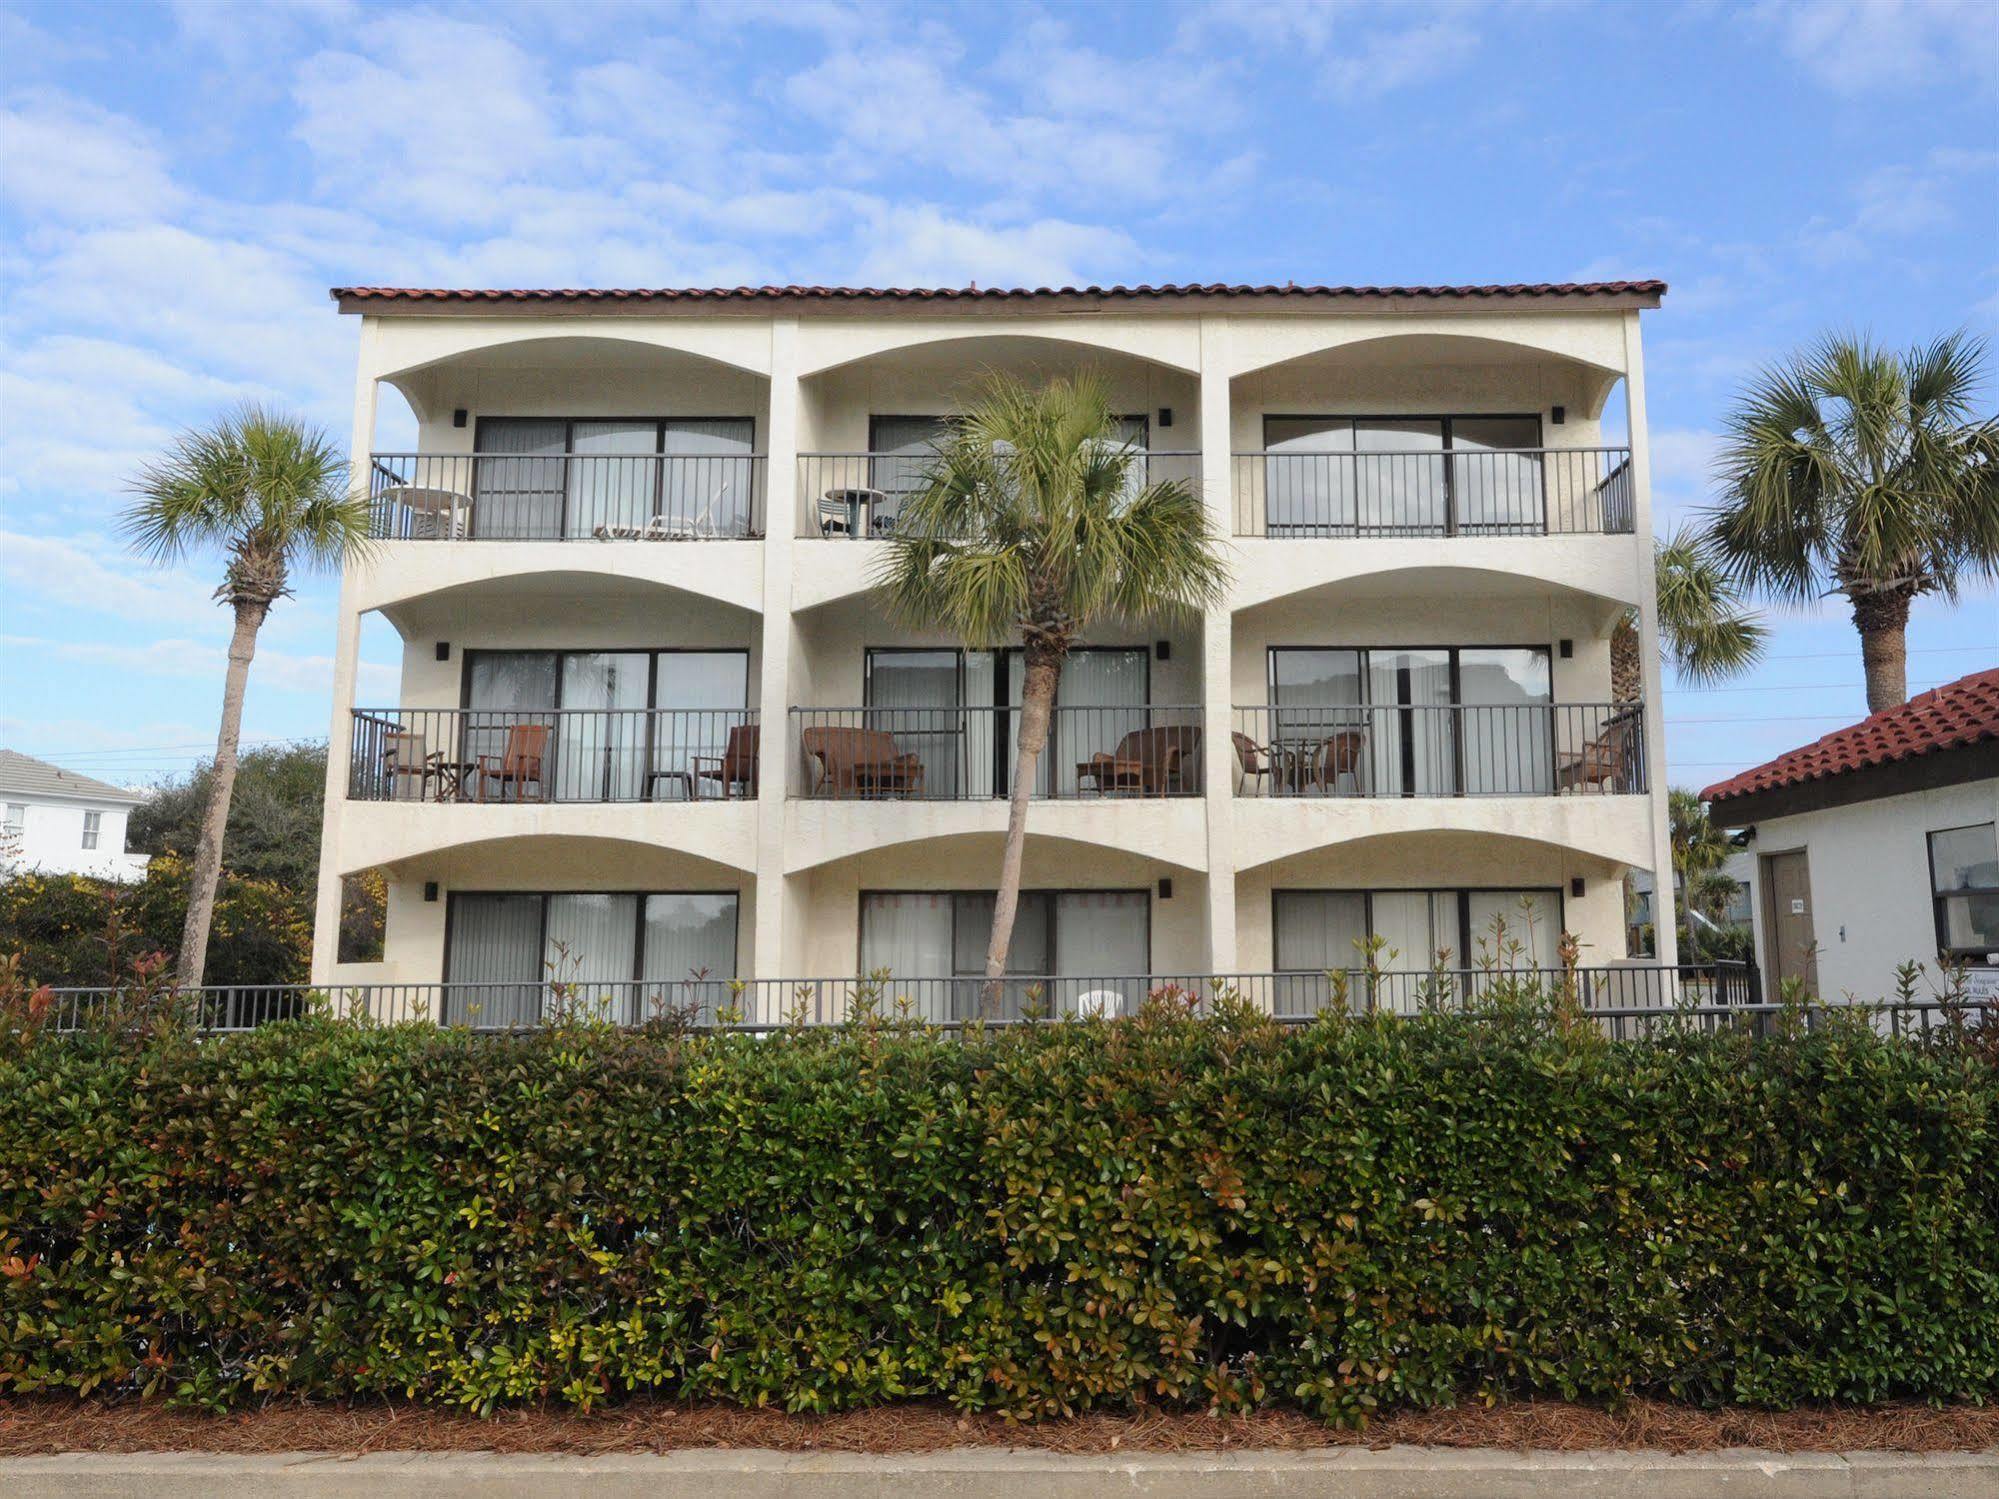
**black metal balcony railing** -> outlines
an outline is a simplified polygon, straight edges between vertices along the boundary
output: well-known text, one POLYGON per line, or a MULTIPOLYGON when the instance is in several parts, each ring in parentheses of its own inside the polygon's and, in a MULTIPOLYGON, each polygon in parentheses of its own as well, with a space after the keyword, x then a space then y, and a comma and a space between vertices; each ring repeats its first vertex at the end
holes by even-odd
POLYGON ((756 712, 744 709, 579 710, 523 711, 387 708, 353 710, 349 794, 353 800, 378 801, 605 803, 754 796, 756 789, 756 712))
POLYGON ((556 455, 376 453, 370 465, 371 534, 379 539, 543 541, 582 540, 682 541, 752 539, 764 535, 766 465, 763 455, 737 454, 556 455))
POLYGON ((1410 797, 1598 795, 1637 794, 1648 790, 1643 710, 1640 704, 1566 703, 1537 705, 1343 706, 1300 705, 1241 707, 1234 709, 1237 795, 1255 797, 1410 797))
MULTIPOLYGON (((833 539, 878 539, 894 534, 897 518, 908 497, 923 487, 936 460, 931 454, 858 452, 802 454, 799 459, 800 536, 833 539)), ((1149 450, 1140 454, 1131 478, 1132 487, 1175 480, 1194 485, 1200 481, 1198 452, 1149 450)))
POLYGON ((1246 452, 1233 455, 1236 535, 1248 537, 1295 538, 1367 538, 1630 533, 1634 524, 1628 447, 1494 451, 1304 452, 1246 452))
MULTIPOLYGON (((793 794, 805 797, 878 800, 976 801, 1010 796, 1019 708, 957 707, 793 708, 791 718, 799 766, 793 794)), ((1048 740, 1037 774, 1036 796, 1050 799, 1187 797, 1201 795, 1201 709, 1191 706, 1146 705, 1109 707, 1064 706, 1053 709, 1048 740)))

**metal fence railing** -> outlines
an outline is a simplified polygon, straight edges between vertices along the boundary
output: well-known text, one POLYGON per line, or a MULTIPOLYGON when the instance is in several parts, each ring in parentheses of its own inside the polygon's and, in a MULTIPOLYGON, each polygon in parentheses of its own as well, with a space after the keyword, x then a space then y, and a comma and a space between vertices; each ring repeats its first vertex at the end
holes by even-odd
MULTIPOLYGON (((968 801, 1008 797, 1011 791, 1019 708, 985 707, 793 708, 792 738, 800 759, 794 794, 816 798, 968 801)), ((1202 710, 1191 705, 1135 705, 1131 706, 1059 706, 1052 711, 1048 742, 1038 765, 1036 795, 1048 799, 1185 797, 1201 795, 1202 710)))
MULTIPOLYGON (((570 1019, 628 1027, 656 1024, 754 1032, 882 1019, 944 1027, 1129 1016, 1148 998, 1166 999, 1202 1013, 1224 993, 1284 1023, 1304 1024, 1326 1014, 1471 1015, 1518 1003, 1552 1014, 1557 1006, 1596 1025, 1613 1039, 1636 1039, 1678 1028, 1767 1027, 1786 1014, 1812 1026, 1833 1015, 1863 1017, 1884 1034, 1928 1039, 1968 1026, 1999 1026, 1999 1001, 1942 997, 1788 1007, 1770 1001, 1750 963, 1713 962, 1672 967, 1643 963, 1564 969, 1497 967, 1419 971, 1275 972, 1228 975, 1008 975, 990 998, 987 980, 978 976, 727 979, 705 976, 676 981, 208 986, 187 1002, 187 1022, 204 1033, 231 1033, 316 1013, 371 1023, 433 1023, 499 1033, 570 1019)), ((55 989, 46 1023, 58 1030, 81 1030, 111 1011, 119 991, 102 988, 55 989)))
POLYGON ((1233 711, 1236 793, 1251 797, 1362 797, 1547 796, 1565 794, 1638 794, 1648 790, 1643 709, 1641 704, 1565 703, 1490 705, 1297 705, 1238 707, 1233 711))
POLYGON ((348 797, 361 801, 510 802, 627 802, 755 796, 757 780, 757 713, 747 709, 523 710, 378 708, 352 710, 348 797))
POLYGON ((376 453, 370 464, 371 534, 379 539, 545 541, 582 540, 680 541, 754 539, 764 535, 766 458, 752 454, 487 454, 376 453))
POLYGON ((1239 452, 1232 456, 1236 535, 1245 537, 1348 538, 1630 533, 1634 525, 1628 448, 1545 448, 1501 451, 1433 450, 1381 452, 1239 452))
MULTIPOLYGON (((799 456, 800 536, 833 539, 880 539, 894 534, 898 517, 909 497, 924 487, 936 461, 934 454, 901 452, 806 453, 799 456)), ((1130 481, 1134 493, 1139 486, 1176 481, 1198 486, 1200 478, 1200 454, 1192 451, 1145 450, 1137 454, 1130 481)))

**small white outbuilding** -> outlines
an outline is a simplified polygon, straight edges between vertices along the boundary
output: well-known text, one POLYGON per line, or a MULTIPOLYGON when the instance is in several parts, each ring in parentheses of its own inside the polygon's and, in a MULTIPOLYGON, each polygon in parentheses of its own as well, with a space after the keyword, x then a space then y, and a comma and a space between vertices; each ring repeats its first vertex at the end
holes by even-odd
POLYGON ((1922 998, 1937 979, 1940 957, 1966 966, 1973 993, 1999 997, 1999 668, 1962 677, 1705 789, 1702 794, 1716 823, 1752 833, 1751 908, 1766 988, 1773 996, 1785 979, 1796 979, 1821 999, 1870 1001, 1894 996, 1897 966, 1914 959, 1929 971, 1922 998))

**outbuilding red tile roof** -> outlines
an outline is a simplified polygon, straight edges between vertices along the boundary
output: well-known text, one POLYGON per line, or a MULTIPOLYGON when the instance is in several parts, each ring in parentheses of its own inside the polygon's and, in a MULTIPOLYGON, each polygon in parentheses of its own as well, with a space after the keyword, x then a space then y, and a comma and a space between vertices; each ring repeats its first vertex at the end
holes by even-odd
POLYGON ((646 301, 927 302, 1005 301, 1068 298, 1115 300, 1191 298, 1404 299, 1468 300, 1514 298, 1569 299, 1664 294, 1667 284, 1657 280, 1455 286, 1363 286, 1210 284, 1017 288, 865 288, 787 285, 650 289, 430 289, 379 287, 336 287, 330 296, 343 303, 414 302, 646 301))
POLYGON ((1701 799, 1714 803, 1835 777, 1860 770, 1999 739, 1999 667, 1972 674, 1924 693, 1705 789, 1701 799))

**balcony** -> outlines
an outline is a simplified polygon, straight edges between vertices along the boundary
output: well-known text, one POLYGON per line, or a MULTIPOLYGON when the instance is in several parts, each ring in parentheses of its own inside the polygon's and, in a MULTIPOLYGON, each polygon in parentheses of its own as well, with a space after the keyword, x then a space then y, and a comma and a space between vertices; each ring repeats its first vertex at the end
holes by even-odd
POLYGON ((766 459, 760 454, 525 454, 478 452, 466 454, 375 453, 370 464, 370 535, 389 540, 568 541, 694 541, 759 539, 764 533, 766 459))
POLYGON ((1487 705, 1314 705, 1238 707, 1234 710, 1238 796, 1268 798, 1529 797, 1641 794, 1647 790, 1643 708, 1640 704, 1566 703, 1487 705))
MULTIPOLYGON (((809 799, 978 802, 1010 796, 1018 707, 855 707, 792 709, 792 729, 800 760, 793 795, 809 799)), ((1201 710, 1194 705, 1061 706, 1053 710, 1048 744, 1039 767, 1035 797, 1054 800, 1163 799, 1201 795, 1201 710)))
POLYGON ((757 713, 748 709, 519 710, 389 708, 352 711, 348 798, 368 802, 503 803, 618 803, 754 798, 758 779, 757 713))
MULTIPOLYGON (((799 536, 806 538, 843 539, 881 539, 893 534, 903 504, 924 486, 935 459, 934 451, 898 451, 801 454, 799 459, 801 507, 799 536)), ((1149 485, 1177 480, 1198 487, 1200 476, 1200 456, 1196 451, 1143 451, 1135 483, 1149 485)))
POLYGON ((1635 525, 1628 448, 1430 449, 1395 451, 1249 451, 1232 455, 1235 535, 1262 538, 1352 538, 1505 537, 1584 534, 1629 534, 1635 525))

